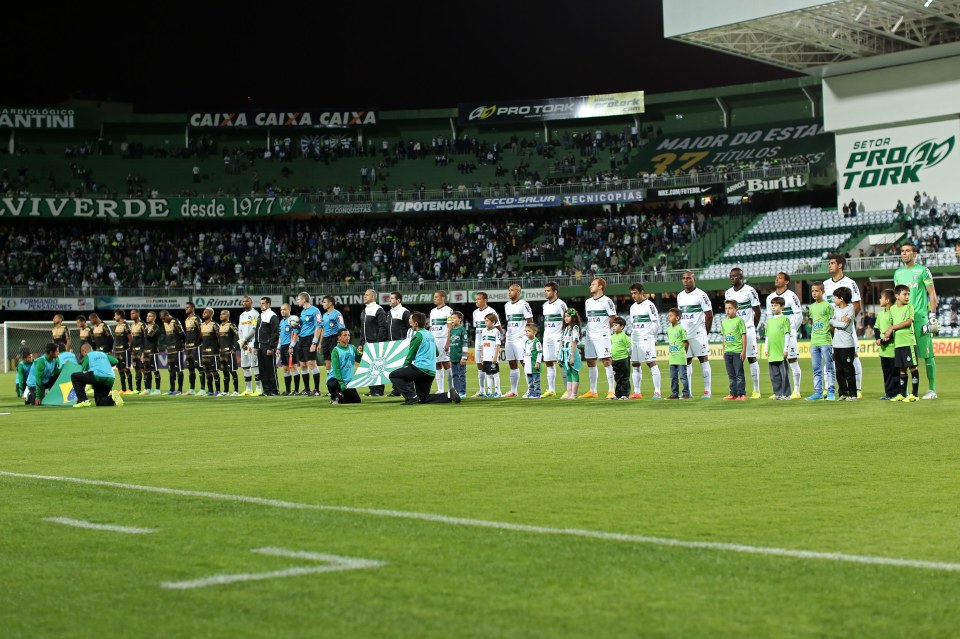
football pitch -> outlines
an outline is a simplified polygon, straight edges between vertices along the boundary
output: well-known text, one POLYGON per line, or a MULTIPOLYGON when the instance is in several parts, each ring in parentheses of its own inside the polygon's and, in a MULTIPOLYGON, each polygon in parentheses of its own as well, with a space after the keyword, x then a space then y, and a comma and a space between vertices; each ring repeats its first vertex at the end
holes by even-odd
MULTIPOLYGON (((357 406, 330 406, 326 398, 127 397, 123 408, 26 408, 13 397, 13 376, 4 375, 0 414, 0 637, 25 637, 956 637, 960 631, 960 358, 938 359, 938 400, 903 404, 880 401, 879 360, 866 358, 863 402, 721 402, 727 387, 722 362, 713 362, 714 400, 658 401, 466 399, 459 405, 400 406, 397 398, 371 400, 357 406)), ((810 360, 803 360, 805 394, 811 390, 810 360)), ((699 367, 694 364, 694 391, 701 389, 699 367)), ((467 375, 471 393, 476 387, 475 369, 467 375)), ((764 398, 771 387, 762 364, 764 398)), ((651 395, 648 371, 643 394, 651 395)))

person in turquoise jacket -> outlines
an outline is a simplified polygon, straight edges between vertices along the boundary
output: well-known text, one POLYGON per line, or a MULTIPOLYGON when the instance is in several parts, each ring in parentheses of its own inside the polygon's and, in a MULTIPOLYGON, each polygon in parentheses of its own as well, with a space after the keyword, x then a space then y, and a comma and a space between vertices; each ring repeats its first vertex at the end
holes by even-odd
POLYGON ((118 392, 111 389, 116 379, 113 367, 117 365, 118 361, 111 353, 95 350, 88 344, 84 344, 81 348, 81 371, 72 374, 71 379, 77 400, 73 408, 83 408, 92 406, 86 393, 86 385, 92 385, 94 393, 94 405, 99 406, 122 406, 124 402, 118 392))
POLYGON ((347 388, 347 384, 353 380, 355 363, 360 361, 361 357, 357 350, 350 342, 351 335, 349 329, 341 328, 337 336, 337 345, 332 349, 331 370, 326 382, 328 391, 331 397, 331 404, 345 404, 360 403, 361 399, 356 389, 347 388))
POLYGON ((393 371, 389 376, 391 382, 404 398, 404 405, 427 403, 460 403, 460 396, 453 388, 449 392, 430 394, 430 388, 435 380, 437 355, 437 346, 433 334, 424 328, 427 321, 425 314, 418 311, 410 314, 409 323, 412 330, 409 348, 403 367, 393 371))
POLYGON ((47 391, 52 388, 60 372, 60 363, 58 359, 58 345, 54 343, 48 343, 45 348, 45 354, 34 361, 27 378, 27 394, 24 404, 40 406, 47 391))

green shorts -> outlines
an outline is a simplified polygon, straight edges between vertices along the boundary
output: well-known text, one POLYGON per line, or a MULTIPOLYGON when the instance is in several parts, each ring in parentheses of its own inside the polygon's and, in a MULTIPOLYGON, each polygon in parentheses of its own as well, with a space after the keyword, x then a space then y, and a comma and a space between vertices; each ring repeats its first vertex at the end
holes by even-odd
POLYGON ((925 335, 923 332, 923 325, 919 325, 915 330, 916 342, 916 357, 923 359, 930 359, 934 357, 934 353, 932 340, 932 336, 928 331, 925 335))

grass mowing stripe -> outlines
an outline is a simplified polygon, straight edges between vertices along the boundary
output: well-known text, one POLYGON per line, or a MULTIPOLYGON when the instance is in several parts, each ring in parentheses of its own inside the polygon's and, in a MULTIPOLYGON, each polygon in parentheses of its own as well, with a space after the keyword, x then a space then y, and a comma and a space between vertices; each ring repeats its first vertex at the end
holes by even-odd
POLYGON ((544 535, 558 535, 619 542, 744 553, 749 554, 909 568, 954 572, 960 572, 960 563, 940 562, 875 556, 800 550, 783 548, 755 546, 725 542, 694 541, 572 528, 558 528, 448 516, 439 514, 302 503, 249 496, 141 485, 79 478, 39 475, 0 471, 0 476, 115 488, 128 490, 253 504, 279 508, 339 512, 372 516, 425 521, 441 524, 493 529, 544 535))

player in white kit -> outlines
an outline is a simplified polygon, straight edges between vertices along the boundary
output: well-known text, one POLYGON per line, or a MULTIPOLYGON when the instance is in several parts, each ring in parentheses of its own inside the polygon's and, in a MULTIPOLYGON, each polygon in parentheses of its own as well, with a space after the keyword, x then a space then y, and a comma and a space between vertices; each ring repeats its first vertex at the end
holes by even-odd
POLYGON ((661 375, 656 358, 656 338, 660 328, 659 313, 652 299, 647 298, 641 283, 635 283, 630 286, 631 296, 634 301, 630 309, 630 320, 632 328, 631 339, 631 355, 633 391, 629 399, 642 399, 641 385, 642 381, 642 365, 645 364, 650 368, 654 391, 652 399, 657 400, 661 399, 661 375))
POLYGON ((616 308, 614 302, 605 293, 606 281, 602 278, 595 278, 588 287, 591 295, 585 302, 585 317, 586 323, 584 345, 584 353, 587 360, 590 380, 590 390, 579 398, 598 398, 597 388, 598 372, 596 366, 597 359, 602 360, 608 384, 607 400, 616 398, 614 376, 611 356, 612 318, 616 316, 616 308))
POLYGON ((517 284, 511 284, 508 288, 508 300, 505 304, 504 317, 506 324, 505 355, 510 368, 510 391, 502 396, 506 398, 517 397, 520 376, 519 363, 524 358, 524 346, 526 342, 525 327, 529 324, 533 324, 533 314, 529 303, 521 299, 521 287, 517 284))
POLYGON ((798 352, 797 335, 803 323, 803 314, 801 301, 794 291, 789 290, 790 276, 784 272, 779 272, 775 280, 775 291, 766 297, 766 318, 773 316, 770 301, 776 297, 782 297, 786 303, 781 313, 791 321, 792 333, 787 339, 788 361, 790 365, 793 377, 793 393, 790 399, 797 399, 802 398, 799 391, 801 379, 801 369, 798 359, 798 352))
MULTIPOLYGON (((492 307, 488 306, 488 295, 484 292, 476 292, 475 297, 476 307, 472 316, 475 333, 475 358, 478 369, 478 376, 479 390, 472 397, 481 397, 486 396, 486 379, 487 375, 484 371, 483 362, 481 355, 483 347, 482 342, 482 334, 485 328, 484 319, 490 312, 497 316, 495 325, 499 330, 500 324, 499 314, 492 307)), ((496 395, 501 392, 499 376, 498 374, 493 381, 496 395)))
POLYGON ((445 383, 451 382, 450 344, 450 336, 447 318, 453 313, 453 309, 446 305, 446 291, 439 290, 434 293, 433 300, 436 308, 431 309, 429 318, 430 330, 435 339, 437 348, 436 369, 440 374, 435 375, 439 394, 445 392, 445 383))
POLYGON ((702 399, 709 399, 713 396, 711 391, 712 375, 709 359, 709 352, 708 331, 713 322, 712 305, 706 293, 696 287, 695 275, 688 271, 682 274, 683 289, 677 296, 677 306, 681 312, 680 322, 688 334, 687 371, 688 384, 692 377, 692 361, 695 356, 700 361, 704 387, 702 399))
POLYGON ((758 349, 756 328, 759 324, 761 314, 759 296, 756 290, 751 286, 745 284, 743 278, 743 272, 740 267, 732 268, 729 275, 732 286, 725 293, 724 301, 735 301, 738 305, 737 314, 743 319, 746 326, 746 355, 749 365, 753 388, 752 399, 760 399, 760 368, 758 360, 758 349))
MULTIPOLYGON (((846 287, 851 290, 851 303, 854 308, 854 315, 853 320, 855 324, 862 310, 861 297, 858 287, 853 279, 844 275, 846 260, 842 255, 830 256, 828 267, 831 277, 824 281, 824 299, 833 304, 833 293, 837 288, 846 287)), ((854 349, 854 367, 858 399, 862 398, 862 364, 858 356, 859 344, 856 329, 853 333, 854 349)))
POLYGON ((543 305, 544 331, 543 344, 543 361, 547 368, 547 378, 548 390, 542 394, 543 398, 556 396, 555 390, 557 370, 562 367, 557 365, 559 357, 563 324, 563 316, 567 310, 567 306, 558 296, 558 285, 554 282, 549 282, 545 285, 544 294, 546 301, 543 305))
POLYGON ((241 352, 241 364, 246 384, 246 389, 242 396, 258 396, 262 394, 262 388, 260 380, 257 353, 255 346, 256 332, 260 314, 253 307, 252 298, 245 295, 242 299, 244 310, 240 315, 238 323, 238 339, 241 352), (253 388, 251 388, 251 372, 253 381, 253 388))

